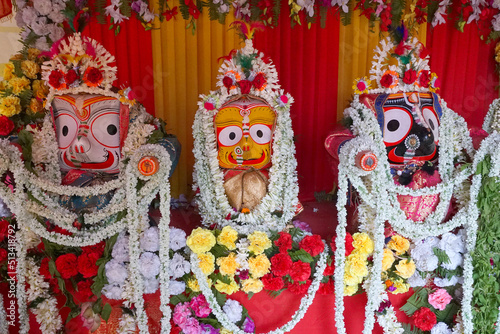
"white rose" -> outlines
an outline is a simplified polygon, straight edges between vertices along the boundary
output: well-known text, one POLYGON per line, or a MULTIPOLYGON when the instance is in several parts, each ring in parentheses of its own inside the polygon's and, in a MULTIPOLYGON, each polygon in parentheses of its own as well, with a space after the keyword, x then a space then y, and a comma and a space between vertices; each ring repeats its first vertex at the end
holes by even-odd
POLYGON ((170 295, 177 295, 183 293, 186 289, 186 287, 185 282, 173 280, 170 280, 169 285, 169 289, 170 295))
POLYGON ((440 278, 438 277, 434 278, 434 284, 439 287, 444 287, 456 285, 458 282, 458 280, 456 276, 452 276, 451 278, 440 278))
POLYGON ((438 322, 431 330, 431 334, 452 334, 452 331, 448 328, 447 324, 443 322, 438 322))
POLYGON ((112 299, 118 300, 122 299, 122 294, 123 290, 121 286, 114 284, 108 284, 103 287, 102 292, 107 298, 112 299))
POLYGON ((159 231, 158 227, 154 226, 149 228, 141 234, 140 239, 140 246, 144 251, 155 252, 159 250, 159 231))
POLYGON ((123 232, 121 233, 120 233, 113 247, 112 253, 112 257, 119 262, 125 262, 129 261, 129 237, 123 232))
POLYGON ((409 278, 408 277, 407 283, 410 284, 411 287, 415 287, 424 286, 426 285, 426 279, 422 278, 421 273, 416 270, 413 275, 409 278))
POLYGON ((174 227, 170 228, 170 248, 174 251, 180 250, 182 248, 186 246, 186 234, 183 230, 178 228, 174 227))
POLYGON ((191 269, 190 267, 190 263, 184 259, 185 258, 178 253, 175 253, 171 261, 170 262, 169 268, 170 274, 174 279, 182 277, 184 274, 189 273, 191 269))
POLYGON ((464 253, 465 251, 465 246, 462 239, 460 235, 457 235, 450 232, 449 232, 442 235, 441 240, 438 247, 447 253, 452 253, 450 252, 458 253, 456 252, 464 253))
POLYGON ((450 262, 446 263, 442 263, 442 267, 449 270, 454 270, 459 266, 463 266, 463 257, 460 253, 454 252, 447 252, 450 262))
POLYGON ((241 305, 238 301, 234 300, 228 299, 223 307, 224 312, 228 317, 231 322, 235 323, 241 320, 243 310, 241 305))
POLYGON ((144 280, 144 292, 145 294, 149 294, 153 293, 157 291, 159 286, 159 280, 156 278, 149 278, 144 280))
POLYGON ((155 254, 150 252, 144 252, 140 257, 139 261, 140 267, 139 269, 142 275, 146 278, 153 278, 157 276, 159 274, 160 270, 160 261, 159 256, 155 254))
POLYGON ((116 284, 120 285, 124 283, 125 280, 128 276, 128 271, 125 265, 124 265, 120 262, 114 259, 111 259, 105 266, 105 272, 107 279, 110 284, 116 284))

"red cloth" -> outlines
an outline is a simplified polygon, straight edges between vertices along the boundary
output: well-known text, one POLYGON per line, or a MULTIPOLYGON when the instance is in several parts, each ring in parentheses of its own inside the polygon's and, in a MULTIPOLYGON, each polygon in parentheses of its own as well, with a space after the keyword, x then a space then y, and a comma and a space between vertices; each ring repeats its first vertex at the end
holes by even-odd
POLYGON ((7 17, 12 14, 12 2, 9 0, 0 0, 0 20, 1 20, 6 17, 7 17))

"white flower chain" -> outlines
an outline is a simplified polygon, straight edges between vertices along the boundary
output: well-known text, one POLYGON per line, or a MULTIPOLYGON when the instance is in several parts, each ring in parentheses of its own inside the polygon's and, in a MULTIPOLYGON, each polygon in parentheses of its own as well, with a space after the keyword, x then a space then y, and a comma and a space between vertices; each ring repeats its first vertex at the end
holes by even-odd
POLYGON ((6 312, 4 307, 3 294, 0 293, 0 332, 3 333, 8 333, 8 325, 9 327, 7 320, 6 312))

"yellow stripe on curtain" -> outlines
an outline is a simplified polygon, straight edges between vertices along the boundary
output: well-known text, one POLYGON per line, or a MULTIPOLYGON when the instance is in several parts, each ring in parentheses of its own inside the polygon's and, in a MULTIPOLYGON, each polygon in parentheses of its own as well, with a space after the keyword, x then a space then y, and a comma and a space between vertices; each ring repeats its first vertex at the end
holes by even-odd
MULTIPOLYGON (((194 164, 192 126, 200 94, 206 94, 216 89, 216 79, 220 64, 217 59, 228 54, 231 50, 240 48, 241 39, 235 34, 234 29, 229 30, 229 25, 234 19, 228 15, 225 25, 221 25, 218 21, 210 21, 206 12, 197 21, 197 32, 193 35, 191 29, 186 29, 187 22, 180 17, 162 23, 160 29, 152 31, 154 76, 155 116, 164 119, 167 123, 168 132, 177 136, 182 146, 182 151, 179 163, 171 179, 172 196, 177 197, 181 194, 191 195, 192 173, 194 164)), ((179 3, 169 3, 171 8, 179 3)))
MULTIPOLYGON (((349 104, 352 99, 353 93, 352 85, 355 79, 364 76, 369 76, 374 50, 378 44, 381 38, 385 38, 387 33, 381 34, 378 23, 372 28, 373 32, 370 32, 369 21, 365 16, 360 16, 360 11, 358 10, 352 13, 351 24, 347 26, 340 25, 339 52, 338 96, 337 105, 337 113, 338 119, 342 119, 344 110, 349 104)), ((425 44, 427 31, 427 24, 422 24, 419 28, 417 37, 421 42, 425 44)))

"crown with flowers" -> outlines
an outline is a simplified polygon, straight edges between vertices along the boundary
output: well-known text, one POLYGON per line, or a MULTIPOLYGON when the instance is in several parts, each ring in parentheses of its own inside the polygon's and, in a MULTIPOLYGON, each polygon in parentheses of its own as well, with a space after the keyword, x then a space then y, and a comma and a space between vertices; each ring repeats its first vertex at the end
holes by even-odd
POLYGON ((429 65, 429 53, 425 46, 414 37, 409 39, 408 32, 404 26, 400 26, 390 36, 382 40, 376 48, 370 71, 370 78, 364 77, 356 79, 354 83, 353 88, 356 94, 373 94, 405 92, 436 92, 439 87, 439 81, 436 73, 431 73, 429 65))
POLYGON ((46 55, 51 59, 43 63, 42 70, 42 77, 46 82, 50 92, 47 96, 46 108, 50 108, 50 103, 55 95, 76 94, 80 93, 97 94, 106 96, 115 97, 123 103, 131 105, 135 103, 133 96, 133 92, 129 88, 121 90, 117 93, 112 90, 113 86, 113 82, 117 79, 117 67, 113 65, 115 61, 115 57, 108 52, 102 45, 95 40, 77 33, 53 44, 51 49, 46 55))

